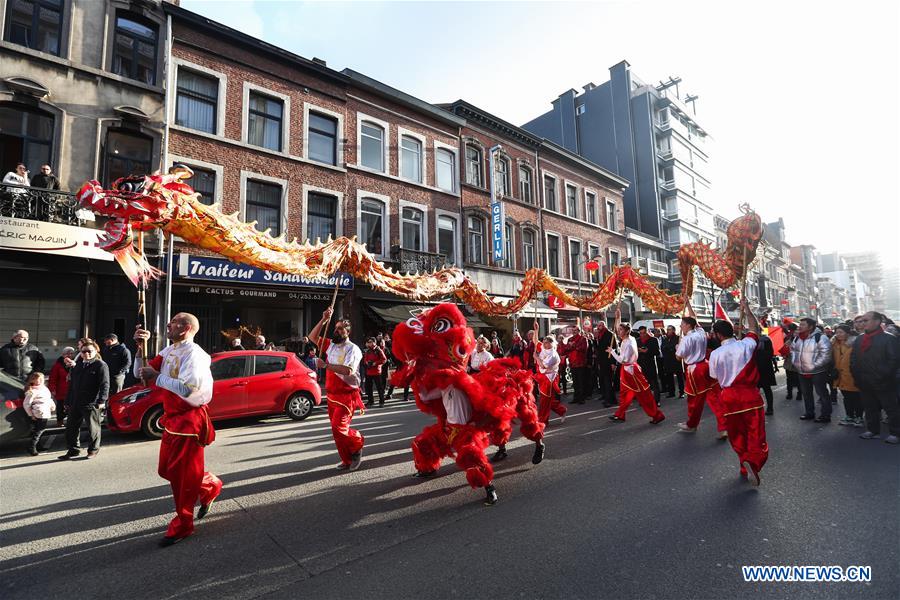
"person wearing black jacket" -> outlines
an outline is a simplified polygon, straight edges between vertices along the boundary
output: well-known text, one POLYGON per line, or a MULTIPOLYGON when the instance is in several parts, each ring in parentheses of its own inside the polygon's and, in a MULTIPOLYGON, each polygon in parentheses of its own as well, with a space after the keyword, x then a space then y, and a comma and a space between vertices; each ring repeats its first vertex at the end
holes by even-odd
POLYGON ((900 443, 900 409, 898 403, 895 374, 898 367, 898 339, 884 332, 882 326, 886 318, 878 312, 868 312, 862 318, 865 333, 857 337, 854 342, 850 357, 850 369, 854 379, 861 392, 864 408, 867 431, 858 436, 863 439, 873 439, 879 437, 881 425, 881 410, 886 411, 890 435, 885 439, 885 443, 896 444, 900 443))
POLYGON ((660 347, 658 341, 650 335, 646 327, 642 326, 638 329, 639 335, 637 340, 638 354, 638 363, 653 392, 657 405, 660 405, 660 392, 659 379, 657 370, 656 359, 660 354, 660 347))
POLYGON ((17 330, 13 336, 10 342, 0 348, 0 368, 11 376, 24 382, 32 372, 43 372, 45 367, 45 360, 42 354, 36 346, 28 343, 29 335, 26 330, 17 330))
POLYGON ((101 411, 108 399, 110 383, 109 369, 100 357, 97 345, 91 339, 80 348, 80 361, 70 371, 70 383, 66 401, 67 414, 66 429, 66 438, 69 452, 57 458, 64 461, 80 455, 80 430, 83 420, 87 419, 90 433, 90 445, 88 449, 87 458, 93 458, 99 452, 101 436, 101 411))
POLYGON ((597 385, 605 408, 617 405, 613 390, 614 362, 610 357, 606 350, 613 345, 613 334, 606 326, 605 322, 600 321, 594 331, 594 365, 596 373, 597 385))
POLYGON ((774 351, 773 345, 771 339, 765 335, 761 335, 757 344, 757 349, 755 355, 756 362, 759 375, 758 386, 762 391, 766 399, 766 408, 765 415, 774 415, 773 396, 772 387, 776 385, 775 370, 773 361, 774 351))
POLYGON ((104 339, 104 348, 101 352, 102 359, 107 365, 109 371, 110 381, 110 395, 116 394, 123 389, 125 380, 127 373, 131 370, 132 358, 130 350, 123 344, 119 343, 116 333, 110 333, 104 339))
POLYGON ((675 327, 671 325, 667 327, 666 335, 662 338, 661 347, 664 368, 663 385, 664 389, 668 394, 669 398, 675 398, 675 385, 677 379, 679 398, 684 398, 684 372, 682 363, 676 356, 677 347, 679 343, 680 339, 676 332, 675 327))

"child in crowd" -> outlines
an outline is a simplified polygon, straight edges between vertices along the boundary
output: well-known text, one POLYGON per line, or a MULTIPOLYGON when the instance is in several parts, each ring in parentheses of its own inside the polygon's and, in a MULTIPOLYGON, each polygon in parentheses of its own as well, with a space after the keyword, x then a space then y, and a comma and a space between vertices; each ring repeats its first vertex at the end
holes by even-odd
POLYGON ((40 372, 34 372, 27 378, 23 407, 26 413, 32 420, 31 443, 29 454, 36 457, 39 453, 37 447, 41 434, 47 426, 47 422, 52 416, 55 405, 49 390, 44 384, 44 375, 40 372))

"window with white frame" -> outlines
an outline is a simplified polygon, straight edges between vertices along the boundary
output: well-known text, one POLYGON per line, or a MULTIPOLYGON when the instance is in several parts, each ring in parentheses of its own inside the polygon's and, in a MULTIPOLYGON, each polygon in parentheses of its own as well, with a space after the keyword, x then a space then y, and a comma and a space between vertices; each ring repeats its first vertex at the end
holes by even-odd
POLYGON ((560 237, 554 234, 547 234, 547 268, 550 275, 554 277, 559 277, 560 273, 560 237))
POLYGON ((606 201, 606 227, 611 230, 615 231, 617 230, 616 221, 616 207, 615 203, 611 201, 606 201))
POLYGON ((250 91, 249 96, 248 119, 248 143, 257 146, 277 151, 282 151, 282 136, 284 104, 282 100, 263 95, 254 91, 250 91))
POLYGON ((467 223, 468 227, 467 235, 468 241, 468 257, 470 262, 480 264, 485 264, 484 246, 485 222, 481 217, 474 216, 470 216, 467 223))
POLYGON ((504 239, 505 251, 505 259, 499 264, 504 268, 511 269, 515 268, 514 251, 514 241, 513 236, 514 229, 512 225, 506 222, 504 229, 505 241, 504 239))
POLYGON ((524 166, 520 166, 519 171, 519 183, 520 199, 525 202, 529 203, 533 203, 532 178, 532 172, 530 168, 524 166))
POLYGON ((466 146, 466 183, 483 188, 482 167, 483 163, 481 150, 472 144, 466 146))
POLYGON ((577 187, 570 185, 565 185, 566 193, 566 214, 571 217, 576 218, 578 217, 577 204, 577 187))
POLYGON ((544 208, 553 211, 557 211, 556 188, 556 180, 552 177, 548 176, 544 176, 544 208))
POLYGON ((281 235, 282 211, 282 200, 283 190, 280 185, 261 181, 248 180, 246 184, 246 219, 251 222, 256 221, 256 226, 260 231, 271 230, 271 235, 276 236, 281 235))
POLYGON ((401 137, 401 169, 400 174, 402 178, 415 182, 422 183, 422 143, 417 139, 411 136, 405 135, 401 137))
POLYGON ((308 146, 307 155, 310 160, 332 165, 337 165, 337 141, 338 121, 333 117, 311 111, 308 115, 308 146))
POLYGON ((569 239, 569 275, 572 280, 581 281, 581 261, 581 241, 569 239))
POLYGON ((378 200, 370 198, 362 198, 360 205, 360 216, 359 233, 360 241, 365 244, 370 253, 377 255, 385 255, 385 235, 384 233, 386 221, 385 208, 385 204, 378 200))
POLYGON ((509 197, 510 195, 511 184, 510 177, 510 164, 508 159, 501 156, 495 162, 495 173, 496 193, 501 197, 509 197))
POLYGON ((444 148, 437 148, 435 155, 435 182, 437 187, 443 190, 451 192, 455 191, 455 175, 456 171, 455 164, 455 156, 453 152, 444 148))
POLYGON ((597 225, 597 201, 596 194, 589 192, 585 192, 586 204, 586 220, 591 223, 597 225))
POLYGON ((361 144, 360 153, 360 164, 364 167, 383 172, 385 171, 384 156, 385 132, 384 128, 377 124, 363 120, 360 127, 361 144))
POLYGON ((535 256, 536 247, 535 240, 536 235, 533 229, 523 229, 522 234, 523 257, 524 269, 527 270, 535 267, 535 256))
POLYGON ((619 251, 615 250, 609 250, 609 264, 610 268, 620 265, 620 255, 619 251))
POLYGON ((204 75, 180 66, 177 72, 177 81, 175 119, 176 125, 212 134, 216 134, 219 81, 216 77, 204 75))
POLYGON ((424 230, 424 212, 418 209, 409 207, 403 207, 401 211, 401 247, 405 249, 417 251, 425 251, 424 230))
MULTIPOLYGON (((602 265, 603 260, 602 259, 600 247, 594 244, 589 244, 588 249, 589 259, 594 262, 598 262, 598 267, 602 265)), ((592 283, 599 283, 601 273, 601 269, 599 269, 588 271, 588 280, 592 283)))
POLYGON ((438 230, 438 252, 446 256, 446 263, 450 265, 457 265, 457 220, 451 217, 444 215, 440 215, 437 222, 438 230))
POLYGON ((307 194, 307 231, 308 239, 313 242, 318 239, 323 241, 336 235, 337 227, 337 213, 338 199, 334 196, 312 191, 307 194))

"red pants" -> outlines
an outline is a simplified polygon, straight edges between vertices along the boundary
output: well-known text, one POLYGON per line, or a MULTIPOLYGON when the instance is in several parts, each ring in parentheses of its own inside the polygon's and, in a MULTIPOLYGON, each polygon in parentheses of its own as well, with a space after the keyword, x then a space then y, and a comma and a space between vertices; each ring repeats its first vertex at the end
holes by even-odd
POLYGON ((206 504, 213 500, 221 491, 223 484, 215 475, 205 471, 204 462, 204 447, 199 444, 196 437, 170 434, 164 431, 161 442, 159 455, 158 474, 170 482, 175 503, 176 516, 169 524, 166 537, 184 537, 193 533, 193 522, 194 508, 198 501, 202 504, 206 504))
POLYGON ((457 466, 466 472, 467 482, 474 488, 484 487, 492 481, 493 469, 483 451, 488 445, 488 434, 470 425, 443 425, 439 423, 425 428, 412 442, 415 468, 420 472, 433 472, 439 468, 443 457, 455 455, 457 466))
POLYGON ((768 448, 766 439, 764 407, 748 411, 730 414, 725 417, 729 440, 739 459, 741 473, 745 475, 745 470, 742 464, 746 460, 758 474, 768 459, 768 448))
POLYGON ((717 431, 726 431, 726 422, 719 405, 717 389, 710 389, 695 395, 687 394, 688 418, 686 425, 691 428, 696 428, 700 422, 704 408, 704 404, 708 404, 717 421, 717 431))
POLYGON ((620 400, 618 408, 614 415, 624 420, 628 408, 634 399, 637 399, 644 412, 650 417, 655 420, 664 416, 657 405, 652 392, 648 388, 639 392, 626 388, 622 388, 620 392, 620 400))
POLYGON ((539 421, 546 425, 549 420, 551 410, 560 416, 566 415, 568 409, 560 402, 559 398, 560 390, 558 385, 559 377, 554 378, 552 382, 543 374, 540 374, 535 377, 538 384, 540 403, 538 417, 539 421))
MULTIPOLYGON (((360 432, 349 427, 353 417, 353 410, 356 400, 351 397, 341 397, 329 398, 327 406, 334 440, 342 463, 349 466, 353 455, 361 451, 364 445, 364 437, 360 432)), ((360 398, 357 391, 357 398, 360 398)))

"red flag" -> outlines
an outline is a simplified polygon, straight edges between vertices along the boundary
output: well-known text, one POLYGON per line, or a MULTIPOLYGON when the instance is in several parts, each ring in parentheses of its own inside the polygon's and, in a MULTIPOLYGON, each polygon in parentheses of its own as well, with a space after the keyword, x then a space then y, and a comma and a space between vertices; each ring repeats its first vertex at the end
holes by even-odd
POLYGON ((731 323, 730 319, 718 300, 717 300, 715 304, 715 311, 714 316, 716 320, 723 320, 731 323))
POLYGON ((775 355, 779 355, 784 344, 785 337, 784 334, 784 330, 779 325, 774 327, 770 327, 768 334, 773 346, 773 352, 775 355))

